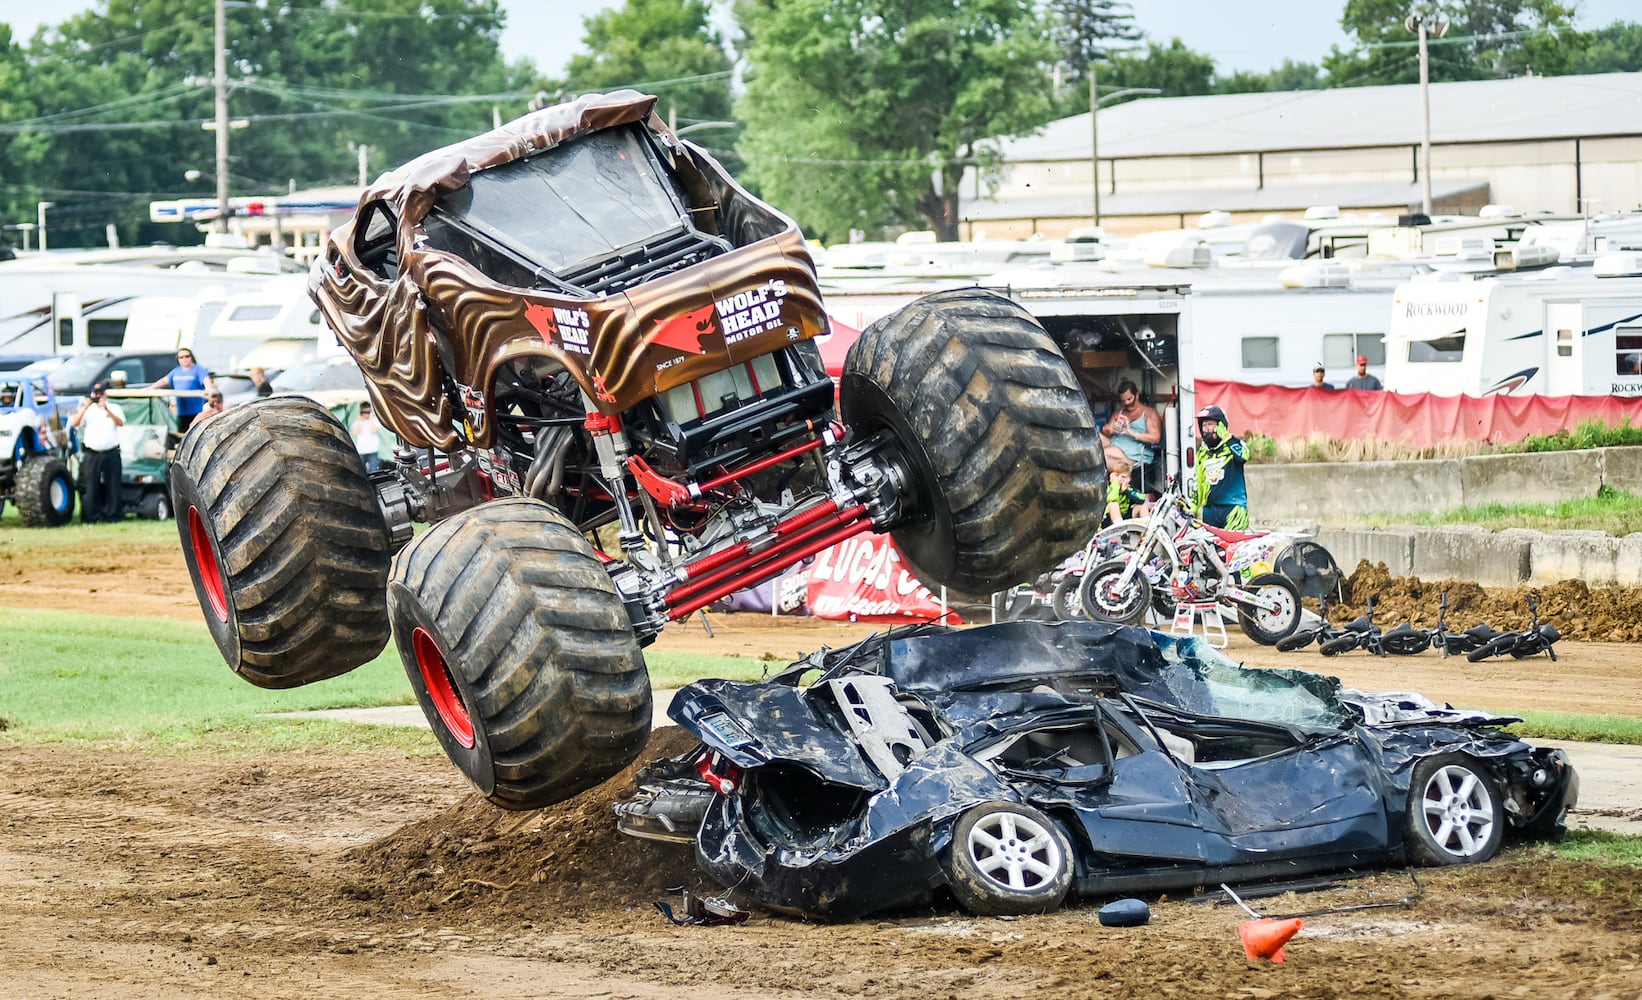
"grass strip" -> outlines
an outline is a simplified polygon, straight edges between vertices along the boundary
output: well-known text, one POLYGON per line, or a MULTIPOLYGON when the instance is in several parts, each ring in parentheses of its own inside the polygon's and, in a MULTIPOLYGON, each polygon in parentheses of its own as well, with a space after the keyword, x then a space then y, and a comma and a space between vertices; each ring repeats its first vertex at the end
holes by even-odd
MULTIPOLYGON (((291 690, 265 691, 238 678, 225 665, 203 624, 45 610, 0 609, 6 627, 0 631, 0 740, 37 743, 67 741, 110 743, 161 753, 200 750, 254 753, 301 747, 335 746, 350 747, 391 746, 438 752, 431 736, 425 730, 274 717, 284 712, 415 704, 409 682, 392 646, 371 662, 338 678, 291 690)), ((748 658, 658 653, 647 656, 656 688, 676 687, 705 675, 755 680, 764 675, 767 663, 748 658)))

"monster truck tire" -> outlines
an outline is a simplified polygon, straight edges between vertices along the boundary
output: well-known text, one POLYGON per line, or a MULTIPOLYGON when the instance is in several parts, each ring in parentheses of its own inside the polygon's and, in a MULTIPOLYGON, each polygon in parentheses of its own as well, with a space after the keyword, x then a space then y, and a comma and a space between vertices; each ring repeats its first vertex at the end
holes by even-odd
POLYGON ((193 426, 180 445, 169 475, 173 509, 187 564, 208 627, 227 663, 247 681, 264 688, 291 688, 341 674, 375 658, 387 643, 386 587, 391 555, 387 527, 361 460, 343 426, 318 403, 292 395, 243 404, 193 426))
POLYGON ((74 482, 65 463, 53 456, 36 455, 22 460, 17 469, 15 500, 23 526, 40 527, 53 527, 67 524, 72 518, 75 507, 75 493, 74 482))
POLYGON ((1042 327, 1020 305, 994 293, 972 288, 938 292, 870 325, 848 352, 840 387, 842 416, 861 438, 887 432, 908 476, 901 517, 891 528, 897 547, 926 584, 941 584, 967 594, 986 594, 1038 576, 1085 542, 1099 525, 1106 488, 1103 453, 1090 408, 1062 354, 1042 327))
POLYGON ((508 809, 532 809, 562 801, 613 776, 638 756, 648 740, 653 703, 645 664, 620 595, 586 539, 573 524, 543 502, 510 497, 471 508, 421 533, 396 557, 388 599, 395 640, 420 703, 446 753, 491 802, 508 809))

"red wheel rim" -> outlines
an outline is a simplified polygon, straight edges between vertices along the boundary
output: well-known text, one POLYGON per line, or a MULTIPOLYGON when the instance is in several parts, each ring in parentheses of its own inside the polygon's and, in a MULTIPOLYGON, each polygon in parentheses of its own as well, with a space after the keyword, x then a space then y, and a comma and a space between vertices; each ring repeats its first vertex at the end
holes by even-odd
POLYGON ((196 571, 203 586, 210 610, 221 623, 228 623, 229 617, 226 590, 217 558, 204 522, 197 507, 191 505, 188 511, 190 540, 195 559, 196 571))
POLYGON ((430 699, 443 724, 461 746, 471 750, 475 745, 475 733, 471 718, 463 703, 442 653, 431 635, 424 628, 418 627, 413 631, 412 640, 416 664, 430 699))

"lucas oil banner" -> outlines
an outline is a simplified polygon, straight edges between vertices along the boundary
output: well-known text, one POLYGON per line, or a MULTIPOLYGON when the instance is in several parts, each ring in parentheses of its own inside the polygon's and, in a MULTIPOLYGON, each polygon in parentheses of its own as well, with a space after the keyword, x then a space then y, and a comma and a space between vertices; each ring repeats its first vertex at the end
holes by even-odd
POLYGON ((939 596, 922 585, 906 564, 888 535, 861 534, 822 551, 808 567, 807 599, 811 614, 823 619, 877 622, 906 622, 939 621, 950 625, 962 624, 959 616, 942 608, 939 596))

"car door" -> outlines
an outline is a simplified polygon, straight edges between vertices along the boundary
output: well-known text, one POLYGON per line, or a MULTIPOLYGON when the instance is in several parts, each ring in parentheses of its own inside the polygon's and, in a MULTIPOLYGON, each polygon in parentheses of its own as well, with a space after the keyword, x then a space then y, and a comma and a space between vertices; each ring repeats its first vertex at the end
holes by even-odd
POLYGON ((1383 850, 1389 839, 1379 769, 1350 731, 1297 734, 1293 746, 1245 758, 1233 756, 1217 760, 1198 760, 1184 766, 1188 787, 1202 825, 1205 863, 1230 865, 1269 861, 1282 857, 1311 858, 1323 853, 1383 850))

